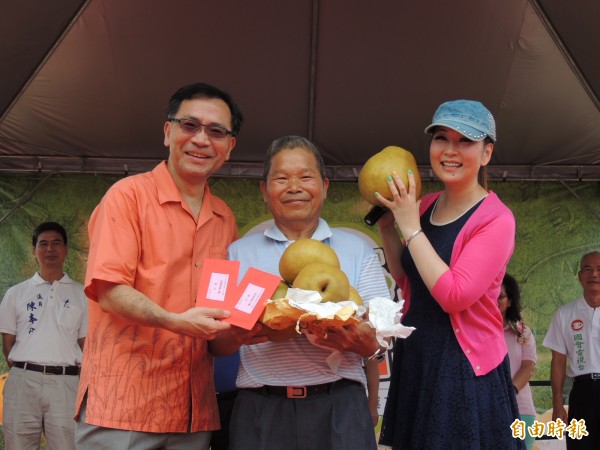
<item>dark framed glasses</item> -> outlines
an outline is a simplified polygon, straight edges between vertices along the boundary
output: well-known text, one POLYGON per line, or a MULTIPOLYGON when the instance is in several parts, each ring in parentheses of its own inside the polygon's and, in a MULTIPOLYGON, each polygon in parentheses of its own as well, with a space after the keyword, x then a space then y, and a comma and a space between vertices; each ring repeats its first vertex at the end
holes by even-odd
POLYGON ((218 139, 223 139, 229 136, 233 136, 233 132, 225 128, 218 125, 205 125, 198 122, 194 120, 185 118, 168 118, 169 121, 178 123, 178 124, 182 131, 188 134, 193 135, 198 134, 203 128, 206 134, 209 138, 218 139))

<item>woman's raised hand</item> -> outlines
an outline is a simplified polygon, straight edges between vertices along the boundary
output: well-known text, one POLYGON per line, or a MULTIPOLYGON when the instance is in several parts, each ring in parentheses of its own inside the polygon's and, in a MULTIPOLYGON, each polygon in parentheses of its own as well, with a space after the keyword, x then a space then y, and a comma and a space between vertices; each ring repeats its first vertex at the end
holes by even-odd
POLYGON ((395 171, 388 178, 388 184, 393 197, 391 200, 386 199, 377 192, 375 194, 380 202, 392 212, 403 236, 408 236, 415 231, 420 228, 419 206, 419 202, 416 198, 416 185, 413 172, 409 169, 408 174, 408 188, 405 186, 400 177, 395 171))

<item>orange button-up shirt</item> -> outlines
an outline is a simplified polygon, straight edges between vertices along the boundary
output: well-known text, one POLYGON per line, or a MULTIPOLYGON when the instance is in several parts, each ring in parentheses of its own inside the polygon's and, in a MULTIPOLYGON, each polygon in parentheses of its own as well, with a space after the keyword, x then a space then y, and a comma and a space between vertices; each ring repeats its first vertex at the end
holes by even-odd
POLYGON ((206 186, 199 218, 195 218, 184 201, 167 169, 166 163, 161 163, 151 172, 124 178, 111 187, 91 216, 89 224, 90 246, 84 293, 89 297, 89 328, 84 351, 77 403, 77 416, 84 396, 87 392, 86 422, 103 427, 150 432, 191 432, 218 429, 219 422, 213 380, 213 363, 205 340, 176 334, 163 329, 137 325, 117 316, 102 311, 97 303, 96 280, 133 286, 167 311, 182 312, 194 307, 201 269, 205 258, 226 258, 227 246, 238 237, 233 213, 222 200, 212 195, 206 186))

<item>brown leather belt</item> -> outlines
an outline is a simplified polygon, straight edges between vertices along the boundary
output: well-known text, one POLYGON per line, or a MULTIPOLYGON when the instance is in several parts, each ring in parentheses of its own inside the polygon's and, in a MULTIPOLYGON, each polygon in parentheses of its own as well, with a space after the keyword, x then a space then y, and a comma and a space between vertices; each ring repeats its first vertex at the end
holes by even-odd
POLYGON ((79 366, 53 366, 41 365, 25 362, 13 362, 13 366, 27 370, 44 373, 44 374, 63 375, 79 375, 80 371, 79 366))
POLYGON ((265 386, 254 388, 241 388, 240 390, 259 393, 265 395, 271 395, 285 397, 292 399, 301 399, 313 395, 325 393, 330 393, 334 390, 346 386, 355 385, 362 386, 362 384, 356 381, 343 378, 334 382, 307 386, 265 386))

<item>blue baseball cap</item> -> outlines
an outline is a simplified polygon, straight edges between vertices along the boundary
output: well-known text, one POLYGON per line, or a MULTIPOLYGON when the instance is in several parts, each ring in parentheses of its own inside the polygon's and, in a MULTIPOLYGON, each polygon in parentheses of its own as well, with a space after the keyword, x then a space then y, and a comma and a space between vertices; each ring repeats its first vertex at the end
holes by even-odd
POLYGON ((450 128, 458 132, 469 139, 475 141, 480 141, 488 137, 494 142, 496 141, 496 128, 494 118, 488 109, 481 103, 477 101, 467 100, 456 100, 443 103, 438 108, 434 114, 432 124, 425 129, 425 133, 432 133, 436 126, 442 126, 450 128))

